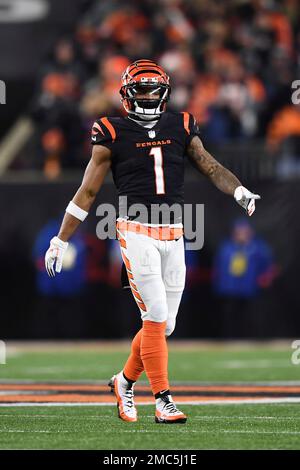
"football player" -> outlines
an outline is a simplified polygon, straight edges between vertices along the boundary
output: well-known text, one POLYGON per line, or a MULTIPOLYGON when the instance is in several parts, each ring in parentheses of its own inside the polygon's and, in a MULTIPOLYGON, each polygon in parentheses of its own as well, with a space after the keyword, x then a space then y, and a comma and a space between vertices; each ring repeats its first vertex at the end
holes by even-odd
POLYGON ((187 416, 177 408, 172 398, 168 378, 168 351, 166 339, 173 332, 185 281, 185 271, 182 212, 170 210, 173 205, 183 207, 184 163, 185 157, 221 191, 233 197, 251 217, 255 209, 255 200, 261 197, 247 190, 233 174, 214 159, 202 144, 195 118, 188 113, 167 112, 166 108, 171 92, 169 78, 163 69, 153 61, 141 59, 134 62, 123 72, 120 92, 123 105, 127 113, 126 117, 103 117, 94 123, 91 134, 93 150, 80 187, 67 207, 59 233, 52 239, 45 257, 46 268, 50 277, 61 271, 63 259, 70 238, 81 222, 85 219, 109 169, 111 169, 119 196, 126 196, 126 204, 121 203, 117 220, 117 234, 130 288, 141 313, 142 327, 132 341, 131 352, 122 370, 113 376, 109 384, 116 395, 119 417, 125 421, 137 422, 137 412, 134 402, 134 385, 144 370, 150 383, 156 406, 155 419, 156 423, 186 423, 187 416), (153 220, 151 209, 157 205, 162 208, 161 218, 153 220), (133 216, 130 208, 134 205, 140 208, 133 216), (166 224, 164 216, 169 216, 166 224))

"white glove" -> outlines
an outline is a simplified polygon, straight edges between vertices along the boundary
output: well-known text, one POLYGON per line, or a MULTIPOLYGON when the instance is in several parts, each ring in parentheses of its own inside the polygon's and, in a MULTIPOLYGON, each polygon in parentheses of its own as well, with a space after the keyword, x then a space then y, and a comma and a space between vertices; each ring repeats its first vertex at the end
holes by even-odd
POLYGON ((61 240, 56 236, 50 240, 50 246, 45 255, 45 265, 47 272, 50 277, 54 277, 56 272, 61 272, 64 254, 68 246, 68 242, 65 242, 61 240), (54 270, 54 265, 56 261, 55 272, 54 270))
POLYGON ((236 202, 244 208, 249 216, 250 216, 254 213, 255 209, 255 200, 261 199, 261 198, 258 194, 254 194, 244 187, 240 186, 235 189, 234 196, 236 202))

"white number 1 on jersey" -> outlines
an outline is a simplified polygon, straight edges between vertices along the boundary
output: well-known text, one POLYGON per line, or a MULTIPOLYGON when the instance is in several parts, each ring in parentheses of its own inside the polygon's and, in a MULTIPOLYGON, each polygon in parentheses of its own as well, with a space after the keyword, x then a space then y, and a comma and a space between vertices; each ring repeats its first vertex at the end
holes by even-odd
POLYGON ((156 194, 165 194, 165 183, 164 179, 163 162, 163 158, 162 151, 161 147, 153 147, 151 150, 149 155, 154 157, 154 168, 155 178, 156 190, 156 194))

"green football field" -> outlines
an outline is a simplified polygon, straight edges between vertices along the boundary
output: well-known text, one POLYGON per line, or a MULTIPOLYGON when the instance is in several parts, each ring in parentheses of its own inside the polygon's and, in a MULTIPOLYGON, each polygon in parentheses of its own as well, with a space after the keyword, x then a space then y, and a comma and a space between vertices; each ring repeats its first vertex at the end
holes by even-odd
MULTIPOLYGON (((150 405, 138 404, 139 419, 138 423, 125 423, 118 419, 113 395, 106 392, 106 384, 110 376, 121 369, 129 350, 129 343, 85 344, 8 344, 6 365, 0 365, 0 449, 225 449, 300 449, 300 365, 293 365, 291 361, 292 349, 289 342, 256 345, 252 344, 182 343, 170 342, 169 368, 171 381, 174 385, 174 398, 182 403, 179 408, 188 414, 188 422, 184 425, 159 425, 154 423, 154 407, 149 393, 142 390, 136 395, 141 403, 151 401, 150 405)), ((147 381, 144 375, 140 380, 147 381)))

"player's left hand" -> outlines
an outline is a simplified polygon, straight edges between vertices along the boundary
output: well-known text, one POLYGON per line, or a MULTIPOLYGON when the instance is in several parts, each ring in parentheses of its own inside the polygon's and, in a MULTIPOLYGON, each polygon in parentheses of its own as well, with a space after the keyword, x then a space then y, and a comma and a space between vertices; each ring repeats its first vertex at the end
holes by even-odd
POLYGON ((236 202, 244 208, 249 216, 250 216, 254 213, 255 209, 255 200, 257 200, 261 199, 261 195, 255 194, 251 192, 243 186, 240 186, 235 189, 234 196, 236 202))
POLYGON ((45 265, 47 272, 50 277, 55 277, 55 271, 59 273, 62 268, 63 258, 66 250, 68 246, 68 242, 65 242, 61 240, 56 236, 50 240, 50 246, 45 255, 45 265), (54 272, 54 264, 56 263, 55 268, 54 272))

